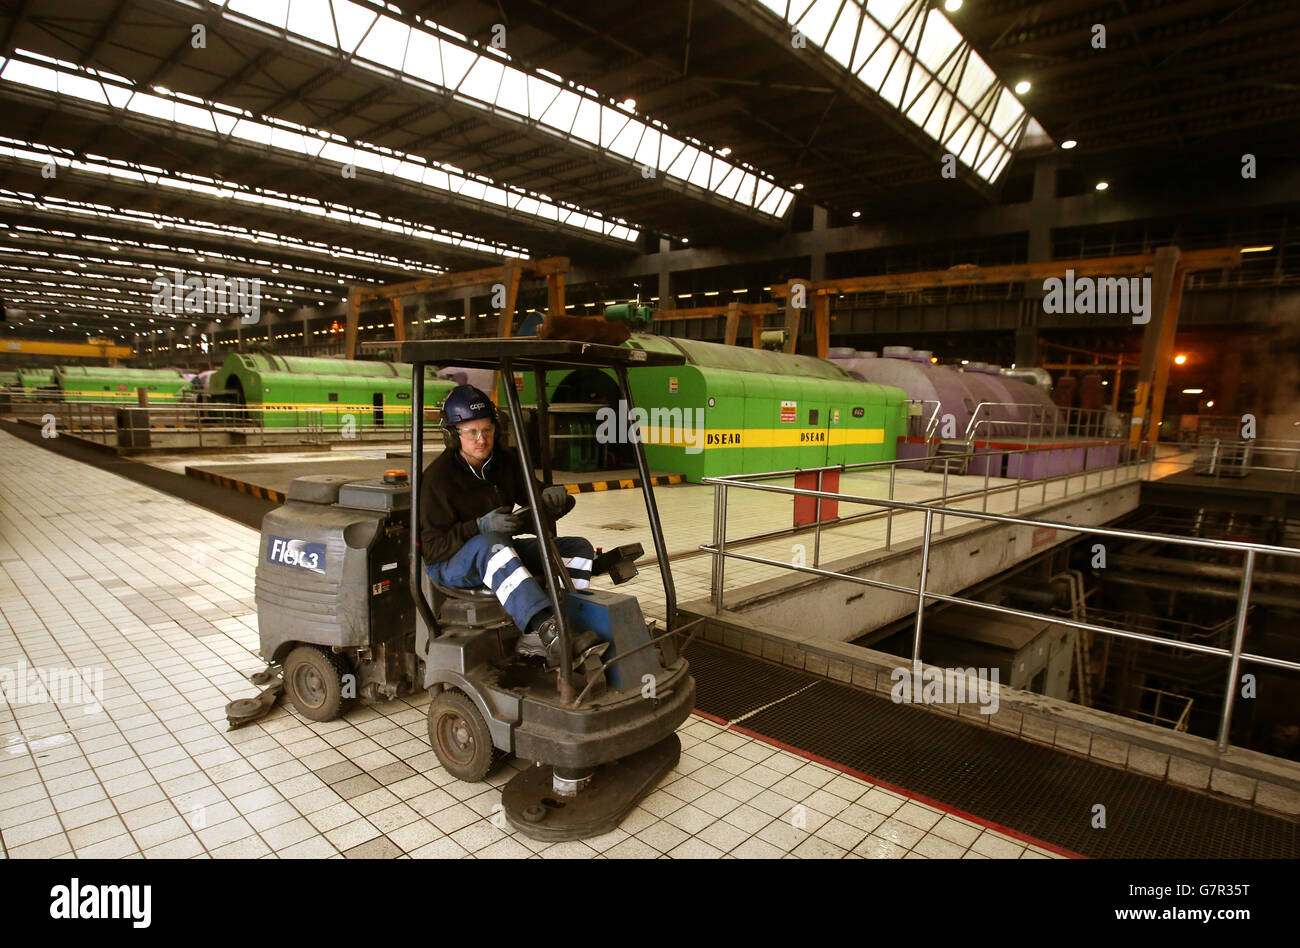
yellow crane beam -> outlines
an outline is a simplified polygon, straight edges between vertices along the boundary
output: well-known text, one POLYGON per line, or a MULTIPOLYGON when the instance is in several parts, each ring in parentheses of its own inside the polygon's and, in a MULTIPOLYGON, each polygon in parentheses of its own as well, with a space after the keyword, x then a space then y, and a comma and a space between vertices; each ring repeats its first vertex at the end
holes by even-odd
POLYGON ((105 341, 98 342, 76 343, 40 340, 8 339, 3 341, 1 351, 10 355, 30 355, 59 356, 82 358, 126 359, 135 356, 132 347, 118 345, 105 341))

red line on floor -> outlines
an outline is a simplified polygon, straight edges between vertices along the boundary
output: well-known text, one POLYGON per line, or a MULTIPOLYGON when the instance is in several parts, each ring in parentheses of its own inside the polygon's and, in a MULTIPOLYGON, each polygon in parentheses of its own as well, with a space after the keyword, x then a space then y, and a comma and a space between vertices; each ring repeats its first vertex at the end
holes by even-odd
POLYGON ((739 733, 796 755, 904 796, 958 817, 1069 858, 1083 859, 1088 857, 977 816, 836 762, 727 721, 697 708, 692 713, 733 732, 739 733))

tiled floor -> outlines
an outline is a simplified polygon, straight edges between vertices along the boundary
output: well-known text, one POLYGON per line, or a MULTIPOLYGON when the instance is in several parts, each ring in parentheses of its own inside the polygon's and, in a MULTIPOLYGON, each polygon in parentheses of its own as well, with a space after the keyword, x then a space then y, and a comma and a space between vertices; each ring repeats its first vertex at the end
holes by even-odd
MULTIPOLYGON (((683 757, 669 777, 613 833, 580 843, 542 844, 511 831, 494 809, 509 768, 485 784, 463 784, 442 771, 427 743, 424 695, 357 709, 342 720, 321 724, 304 721, 285 706, 242 730, 227 731, 223 708, 230 699, 255 693, 244 675, 257 667, 253 577, 258 535, 239 524, 0 433, 0 665, 6 698, 0 709, 0 839, 5 857, 585 857, 1038 858, 1052 853, 693 716, 681 730, 683 757), (26 684, 26 671, 86 671, 95 695, 67 693, 57 705, 26 684)), ((597 519, 614 516, 608 497, 591 494, 597 519)), ((675 524, 694 514, 667 499, 675 524)))

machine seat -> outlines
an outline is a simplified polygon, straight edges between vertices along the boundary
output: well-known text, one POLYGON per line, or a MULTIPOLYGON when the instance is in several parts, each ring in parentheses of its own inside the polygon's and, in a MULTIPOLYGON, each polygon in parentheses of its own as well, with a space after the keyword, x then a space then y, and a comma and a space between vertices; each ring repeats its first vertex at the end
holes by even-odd
POLYGON ((471 588, 449 587, 430 581, 430 585, 445 598, 456 599, 461 599, 473 602, 497 602, 495 595, 485 586, 471 588))
POLYGON ((449 587, 438 584, 426 577, 426 581, 433 591, 434 608, 439 622, 444 625, 468 627, 482 627, 502 625, 513 625, 509 615, 491 590, 483 586, 472 588, 449 587))

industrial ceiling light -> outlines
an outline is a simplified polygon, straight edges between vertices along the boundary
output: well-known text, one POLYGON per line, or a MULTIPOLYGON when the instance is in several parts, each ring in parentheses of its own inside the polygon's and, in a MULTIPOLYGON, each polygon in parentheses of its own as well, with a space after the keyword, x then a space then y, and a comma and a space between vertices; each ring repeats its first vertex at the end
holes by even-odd
POLYGON ((792 190, 798 191, 803 190, 804 186, 805 185, 802 182, 796 183, 792 186, 792 190))
POLYGON ((861 212, 857 210, 856 210, 852 212, 852 217, 856 219, 861 217, 861 212))
POLYGON ((1213 408, 1215 403, 1213 400, 1208 400, 1206 403, 1206 407, 1209 408, 1213 408))
POLYGON ((1181 366, 1187 362, 1188 357, 1184 354, 1179 354, 1174 357, 1174 363, 1181 366))
POLYGON ((1060 147, 1064 150, 1069 150, 1075 148, 1078 144, 1076 140, 1072 139, 1067 139, 1061 143, 1060 147))
POLYGON ((1187 395, 1200 395, 1204 393, 1204 389, 1200 388, 1189 388, 1182 390, 1182 394, 1187 395))
POLYGON ((1240 253, 1259 253, 1272 251, 1274 249, 1274 245, 1262 245, 1260 246, 1243 247, 1240 253))
POLYGON ((1109 183, 1105 181, 1099 181, 1095 186, 1096 191, 1104 191, 1108 189, 1109 183))
POLYGON ((1031 88, 1031 83, 1026 80, 1021 80, 1015 85, 1014 90, 1016 93, 1022 95, 1028 92, 1031 88))
POLYGON ((946 11, 951 13, 959 11, 963 4, 963 0, 945 0, 944 7, 946 11))

